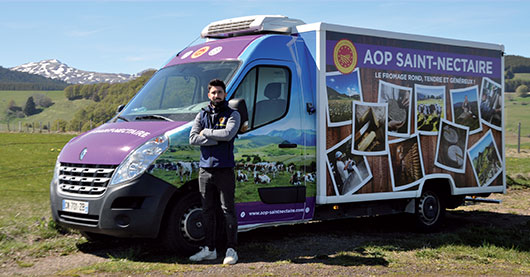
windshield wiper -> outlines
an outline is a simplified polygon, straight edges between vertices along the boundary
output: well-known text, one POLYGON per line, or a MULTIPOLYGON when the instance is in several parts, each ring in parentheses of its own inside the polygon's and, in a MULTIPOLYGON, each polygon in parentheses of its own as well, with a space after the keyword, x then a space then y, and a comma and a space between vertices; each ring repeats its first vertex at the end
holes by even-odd
POLYGON ((126 118, 121 116, 118 116, 117 119, 120 119, 127 122, 130 121, 126 118))
POLYGON ((138 116, 134 119, 136 120, 153 119, 157 119, 161 120, 170 121, 172 122, 173 120, 169 118, 159 115, 146 115, 142 116, 138 116))

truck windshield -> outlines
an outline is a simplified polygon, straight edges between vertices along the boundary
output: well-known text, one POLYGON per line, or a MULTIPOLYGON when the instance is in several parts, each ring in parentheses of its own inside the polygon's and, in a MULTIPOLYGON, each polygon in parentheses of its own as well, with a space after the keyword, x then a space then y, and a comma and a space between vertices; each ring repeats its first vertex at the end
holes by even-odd
POLYGON ((209 81, 215 78, 222 80, 227 84, 240 63, 237 61, 217 61, 215 62, 205 62, 181 64, 165 68, 158 71, 136 95, 119 115, 116 120, 121 121, 135 121, 139 120, 148 121, 192 121, 198 112, 209 103, 207 93, 209 81))

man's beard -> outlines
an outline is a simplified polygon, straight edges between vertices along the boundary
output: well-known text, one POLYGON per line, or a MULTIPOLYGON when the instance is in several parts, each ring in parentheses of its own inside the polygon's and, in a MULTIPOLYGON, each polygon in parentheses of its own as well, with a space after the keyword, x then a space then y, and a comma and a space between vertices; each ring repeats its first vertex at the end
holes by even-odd
MULTIPOLYGON (((222 100, 220 101, 211 101, 211 104, 216 107, 221 106, 224 101, 222 100)), ((215 100, 219 100, 221 99, 217 99, 215 100)))

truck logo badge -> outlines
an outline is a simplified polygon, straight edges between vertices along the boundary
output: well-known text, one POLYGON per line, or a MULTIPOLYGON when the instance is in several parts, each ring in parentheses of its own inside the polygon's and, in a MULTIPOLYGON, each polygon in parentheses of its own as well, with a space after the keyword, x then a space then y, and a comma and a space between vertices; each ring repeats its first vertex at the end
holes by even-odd
POLYGON ((348 74, 352 72, 355 68, 357 64, 357 52, 355 47, 352 42, 346 39, 342 39, 335 45, 333 53, 334 64, 340 72, 344 74, 348 74))
POLYGON ((209 50, 211 48, 208 46, 204 46, 206 47, 203 47, 194 52, 191 57, 193 59, 197 58, 201 56, 209 50))
POLYGON ((83 160, 83 159, 85 156, 87 152, 87 148, 86 147, 80 152, 79 156, 79 160, 83 160))

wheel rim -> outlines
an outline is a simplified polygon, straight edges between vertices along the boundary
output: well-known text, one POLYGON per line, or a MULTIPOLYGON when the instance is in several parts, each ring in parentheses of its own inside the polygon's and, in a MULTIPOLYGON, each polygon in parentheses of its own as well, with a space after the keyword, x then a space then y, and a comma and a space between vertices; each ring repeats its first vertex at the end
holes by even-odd
POLYGON ((434 224, 437 220, 439 216, 440 212, 440 207, 439 202, 437 197, 431 194, 425 194, 420 200, 419 206, 421 219, 426 225, 430 225, 434 224))
POLYGON ((202 221, 202 208, 198 207, 192 207, 186 211, 186 212, 182 217, 180 224, 180 228, 185 239, 191 242, 196 242, 204 239, 204 229, 202 221))

